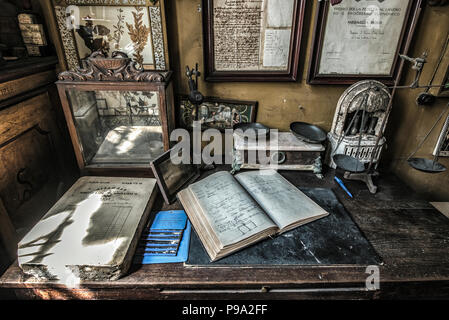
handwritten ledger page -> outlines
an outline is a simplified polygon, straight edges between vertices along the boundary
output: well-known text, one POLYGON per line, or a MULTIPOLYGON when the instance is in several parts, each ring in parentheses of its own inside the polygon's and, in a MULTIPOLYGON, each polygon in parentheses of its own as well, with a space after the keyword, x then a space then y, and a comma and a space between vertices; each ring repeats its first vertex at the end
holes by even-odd
POLYGON ((196 197, 201 207, 208 213, 206 217, 219 238, 223 246, 226 246, 244 239, 250 235, 263 231, 268 228, 276 226, 267 216, 257 204, 234 179, 232 175, 228 172, 220 172, 220 173, 191 186, 191 189, 196 197))
POLYGON ((291 41, 293 15, 295 0, 215 0, 213 7, 214 41, 215 71, 260 71, 273 70, 282 71, 288 69, 289 56, 291 41))
POLYGON ((178 193, 178 197, 212 261, 216 260, 277 233, 282 233, 301 225, 325 216, 329 214, 276 172, 268 170, 262 173, 258 171, 247 173, 242 173, 233 177, 229 172, 219 172, 191 185, 187 188, 178 193))
POLYGON ((274 170, 267 170, 262 174, 256 171, 251 171, 238 174, 235 177, 246 190, 251 195, 283 232, 287 231, 294 227, 309 222, 310 217, 314 219, 318 216, 323 215, 327 215, 327 212, 318 205, 297 188, 289 182, 274 170))

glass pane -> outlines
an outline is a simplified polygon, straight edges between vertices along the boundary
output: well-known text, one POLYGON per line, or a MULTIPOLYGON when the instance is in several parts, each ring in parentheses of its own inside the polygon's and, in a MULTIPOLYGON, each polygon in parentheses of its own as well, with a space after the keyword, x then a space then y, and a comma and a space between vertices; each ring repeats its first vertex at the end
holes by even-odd
POLYGON ((82 145, 82 151, 87 164, 147 164, 164 152, 162 126, 159 109, 159 92, 127 91, 81 91, 74 89, 69 89, 67 94, 72 110, 79 139, 82 145))

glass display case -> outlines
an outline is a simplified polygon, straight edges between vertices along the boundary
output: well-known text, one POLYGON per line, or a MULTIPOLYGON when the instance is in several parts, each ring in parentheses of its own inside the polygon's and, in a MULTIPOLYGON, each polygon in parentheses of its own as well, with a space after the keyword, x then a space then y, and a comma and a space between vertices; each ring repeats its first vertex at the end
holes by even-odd
POLYGON ((173 90, 170 80, 171 72, 151 72, 140 69, 123 53, 115 51, 110 59, 98 51, 88 58, 87 68, 64 72, 59 75, 58 89, 79 166, 83 174, 118 174, 146 176, 151 176, 150 162, 157 158, 170 148, 169 136, 174 127, 173 90))

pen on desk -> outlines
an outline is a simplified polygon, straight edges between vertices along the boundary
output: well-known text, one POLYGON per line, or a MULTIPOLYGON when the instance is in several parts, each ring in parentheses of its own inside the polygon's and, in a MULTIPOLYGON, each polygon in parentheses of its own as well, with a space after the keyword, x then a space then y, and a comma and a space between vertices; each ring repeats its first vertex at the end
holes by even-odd
POLYGON ((347 194, 352 198, 353 198, 353 195, 352 195, 344 184, 342 180, 336 176, 334 176, 334 178, 336 181, 347 194))

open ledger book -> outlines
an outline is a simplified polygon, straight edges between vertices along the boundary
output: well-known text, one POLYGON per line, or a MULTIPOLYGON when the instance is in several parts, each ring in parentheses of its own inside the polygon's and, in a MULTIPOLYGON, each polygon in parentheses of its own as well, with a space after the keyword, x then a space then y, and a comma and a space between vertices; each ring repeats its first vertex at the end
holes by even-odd
POLYGON ((246 172, 233 176, 228 172, 219 172, 189 186, 177 195, 212 261, 215 261, 252 244, 276 234, 284 233, 297 227, 328 215, 328 213, 283 177, 273 170, 246 172))

